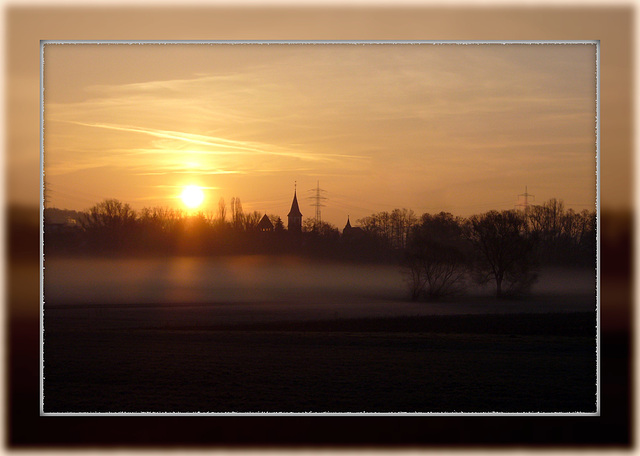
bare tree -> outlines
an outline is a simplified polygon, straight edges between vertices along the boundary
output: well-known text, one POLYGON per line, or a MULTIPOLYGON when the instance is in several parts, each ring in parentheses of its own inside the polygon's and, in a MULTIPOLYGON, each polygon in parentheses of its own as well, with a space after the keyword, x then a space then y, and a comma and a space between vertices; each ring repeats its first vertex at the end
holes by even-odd
POLYGON ((584 211, 578 214, 572 209, 565 210, 563 201, 554 198, 540 205, 532 206, 527 214, 528 226, 532 236, 539 240, 538 255, 542 262, 560 262, 570 264, 586 263, 596 254, 593 248, 595 237, 595 211, 584 211), (583 240, 589 242, 586 245, 583 240))
POLYGON ((107 199, 102 202, 97 204, 89 209, 83 222, 84 229, 115 229, 126 226, 134 222, 136 217, 135 213, 128 204, 124 204, 116 199, 107 199))
POLYGON ((406 240, 411 229, 417 221, 414 211, 404 208, 402 209, 395 209, 390 213, 386 211, 373 214, 371 216, 365 217, 356 221, 366 233, 392 247, 398 249, 402 249, 406 247, 406 240))
POLYGON ((470 218, 467 228, 467 237, 475 247, 478 254, 476 264, 477 278, 480 283, 491 281, 495 282, 497 298, 507 294, 517 294, 526 292, 538 277, 532 270, 534 259, 533 255, 534 241, 527 231, 527 226, 525 216, 517 211, 491 211, 481 215, 475 215, 470 218))
POLYGON ((323 221, 319 221, 319 222, 314 219, 306 219, 303 223, 302 231, 306 233, 309 233, 326 238, 332 238, 336 239, 339 238, 339 232, 338 228, 334 225, 330 223, 323 221))
POLYGON ((224 223, 226 219, 226 206, 225 201, 223 197, 221 197, 218 203, 218 211, 217 218, 219 222, 220 223, 224 223))
POLYGON ((140 212, 137 219, 140 229, 147 235, 156 235, 160 233, 168 233, 174 230, 182 215, 176 210, 164 207, 152 207, 154 208, 145 207, 140 212))
POLYGON ((462 220, 449 213, 442 212, 436 215, 423 214, 418 225, 412 229, 407 242, 406 267, 412 300, 416 300, 423 296, 430 300, 458 293, 463 290, 467 267, 462 228, 462 220))
POLYGON ((240 198, 232 197, 230 206, 231 214, 231 218, 232 224, 235 229, 242 229, 244 224, 244 214, 240 198))
POLYGON ((406 246, 406 242, 410 231, 417 221, 417 218, 412 210, 408 210, 405 208, 400 209, 395 209, 391 212, 390 216, 393 244, 397 249, 404 249, 406 246))
POLYGON ((253 212, 246 214, 243 219, 243 226, 246 231, 251 231, 256 230, 259 223, 262 218, 261 213, 257 211, 253 211, 253 212))
POLYGON ((129 204, 125 204, 116 199, 107 199, 102 202, 95 205, 85 212, 85 216, 81 220, 81 224, 85 232, 89 233, 93 239, 101 243, 106 247, 115 247, 122 244, 123 240, 131 235, 136 221, 136 213, 130 208, 129 204))

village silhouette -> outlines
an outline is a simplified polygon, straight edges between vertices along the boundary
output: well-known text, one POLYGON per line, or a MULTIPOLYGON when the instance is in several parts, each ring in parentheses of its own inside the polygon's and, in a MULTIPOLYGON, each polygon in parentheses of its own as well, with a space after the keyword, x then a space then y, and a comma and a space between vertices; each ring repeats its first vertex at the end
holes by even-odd
POLYGON ((510 210, 494 210, 464 218, 445 212, 418 215, 406 208, 375 213, 361 219, 353 227, 349 216, 342 231, 330 223, 314 218, 303 219, 295 189, 285 225, 280 216, 260 212, 244 213, 240 198, 231 198, 229 208, 221 198, 216 215, 186 215, 179 211, 163 207, 146 208, 136 212, 127 204, 114 199, 107 199, 82 212, 46 208, 44 212, 45 254, 118 256, 137 255, 191 255, 206 256, 262 254, 267 255, 296 255, 316 259, 397 264, 406 272, 410 298, 432 300, 461 293, 469 282, 493 285, 497 297, 527 294, 537 279, 537 269, 551 265, 595 267, 596 231, 596 211, 566 209, 563 202, 554 198, 540 205, 532 205, 526 201, 510 210))

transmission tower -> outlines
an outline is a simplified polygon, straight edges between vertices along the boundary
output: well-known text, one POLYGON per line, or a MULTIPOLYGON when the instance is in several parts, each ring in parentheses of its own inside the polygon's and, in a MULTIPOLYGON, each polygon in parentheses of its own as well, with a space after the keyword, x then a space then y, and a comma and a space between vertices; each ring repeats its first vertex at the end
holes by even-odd
POLYGON ((535 195, 529 194, 527 190, 527 186, 525 186, 525 192, 522 194, 518 194, 518 199, 519 203, 515 205, 517 206, 515 207, 521 207, 526 212, 528 212, 530 205, 529 201, 529 197, 531 197, 535 199, 535 195), (524 202, 520 202, 520 197, 524 198, 524 202))
POLYGON ((314 195, 307 198, 315 201, 310 205, 316 208, 315 212, 315 216, 316 224, 320 224, 321 220, 321 207, 327 206, 321 202, 328 199, 321 194, 327 192, 319 187, 319 180, 317 183, 317 188, 308 190, 310 192, 314 192, 314 195))

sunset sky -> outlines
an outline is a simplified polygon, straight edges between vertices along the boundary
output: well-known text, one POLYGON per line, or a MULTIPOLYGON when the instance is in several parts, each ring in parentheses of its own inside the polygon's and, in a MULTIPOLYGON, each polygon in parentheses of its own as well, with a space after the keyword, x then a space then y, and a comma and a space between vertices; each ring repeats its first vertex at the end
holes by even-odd
POLYGON ((303 218, 314 217, 312 194, 317 182, 326 191, 322 219, 343 227, 349 214, 352 221, 375 212, 406 206, 417 213, 447 211, 460 215, 513 208, 526 185, 538 204, 556 196, 576 210, 595 209, 596 181, 596 46, 592 44, 358 44, 46 44, 44 50, 44 166, 48 205, 81 211, 106 198, 118 198, 136 209, 155 206, 186 208, 179 196, 187 185, 203 187, 206 196, 200 210, 216 212, 219 198, 240 198, 245 210, 287 216, 296 181, 303 218))

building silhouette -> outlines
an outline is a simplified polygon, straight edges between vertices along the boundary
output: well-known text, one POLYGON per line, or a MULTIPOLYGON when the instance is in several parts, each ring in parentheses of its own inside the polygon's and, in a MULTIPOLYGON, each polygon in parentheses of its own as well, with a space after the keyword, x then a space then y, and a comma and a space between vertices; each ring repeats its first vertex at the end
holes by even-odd
POLYGON ((349 216, 347 222, 343 230, 342 234, 344 239, 359 239, 364 236, 364 232, 362 228, 358 227, 351 227, 349 216))
POLYGON ((296 232, 300 233, 302 230, 302 215, 300 211, 297 199, 296 190, 294 190, 294 195, 290 211, 287 216, 288 218, 288 224, 287 228, 289 232, 296 232))
POLYGON ((266 213, 265 214, 260 221, 257 226, 258 230, 261 232, 271 232, 274 230, 274 226, 269 218, 266 213))
POLYGON ((348 219, 346 224, 343 230, 343 233, 352 229, 352 225, 351 227, 349 216, 348 215, 348 219))

